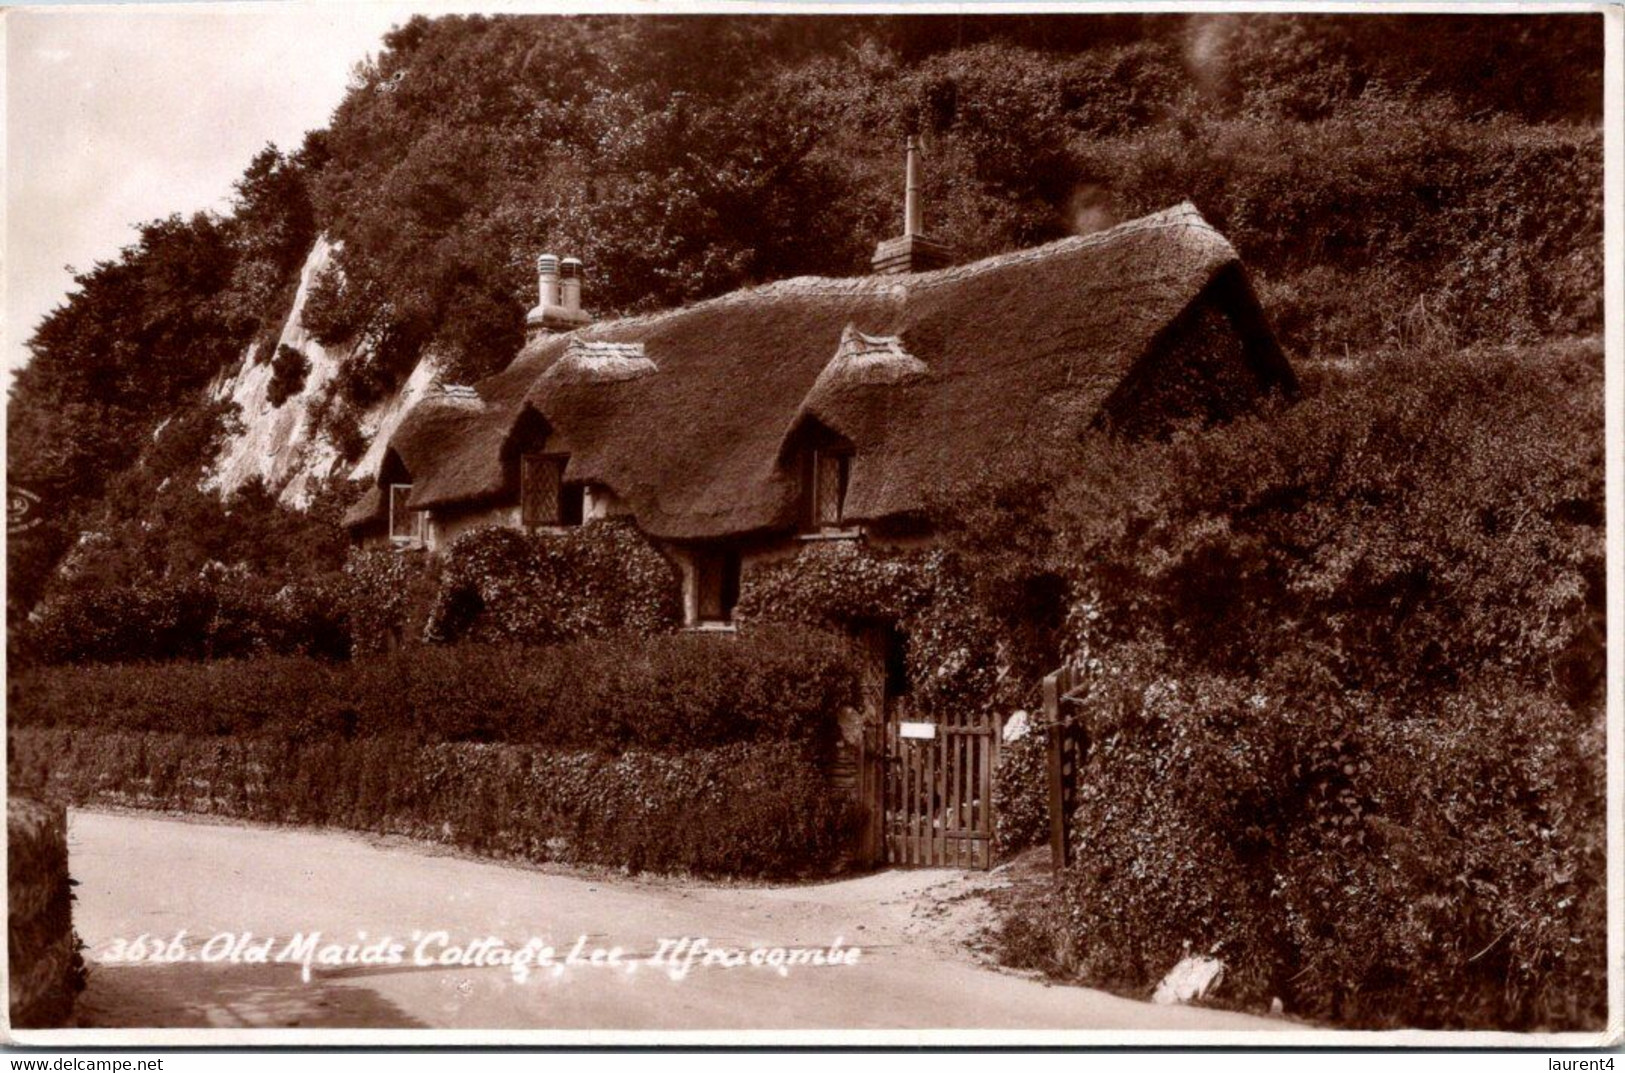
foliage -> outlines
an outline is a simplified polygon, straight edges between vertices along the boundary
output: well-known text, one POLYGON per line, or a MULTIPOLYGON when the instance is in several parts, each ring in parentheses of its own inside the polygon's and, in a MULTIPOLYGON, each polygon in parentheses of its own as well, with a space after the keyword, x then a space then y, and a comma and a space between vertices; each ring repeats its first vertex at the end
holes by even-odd
POLYGON ((1042 727, 1030 725, 1029 733, 1019 740, 1001 745, 993 783, 994 833, 994 850, 1000 857, 1010 856, 1029 846, 1043 843, 1049 835, 1047 739, 1042 727))
MULTIPOLYGON (((73 546, 81 530, 104 522, 101 500, 111 481, 149 453, 148 445, 167 422, 200 427, 211 421, 214 405, 202 391, 211 379, 239 358, 248 342, 277 322, 291 296, 297 269, 315 235, 315 219, 305 183, 320 159, 316 139, 290 158, 269 147, 257 155, 237 185, 231 215, 172 216, 138 226, 138 239, 117 257, 75 275, 75 292, 42 321, 28 341, 31 359, 13 378, 8 416, 8 481, 23 484, 43 499, 45 521, 8 555, 8 602, 24 612, 39 598, 59 557, 73 546)), ((191 465, 207 464, 203 455, 191 455, 191 465)), ((134 520, 120 511, 114 521, 134 520)))
POLYGON ((274 652, 307 654, 324 658, 347 657, 351 647, 349 610, 353 595, 334 575, 324 574, 277 588, 243 568, 210 563, 194 574, 131 584, 89 584, 59 593, 45 603, 31 621, 11 628, 13 670, 32 664, 156 662, 239 658, 274 652))
MULTIPOLYGON (((785 623, 850 633, 883 625, 902 649, 903 676, 889 686, 905 690, 896 700, 918 714, 958 719, 969 713, 1007 715, 1032 698, 1036 675, 1012 672, 1012 635, 983 598, 961 559, 940 550, 893 552, 852 541, 813 542, 789 559, 746 570, 735 615, 749 635, 767 623, 785 623)), ((1001 749, 993 777, 996 851, 1010 854, 1043 836, 1048 822, 1045 804, 1046 771, 1041 732, 1030 732, 1027 739, 1001 749)))
POLYGON ((24 484, 43 499, 46 519, 28 541, 45 552, 26 561, 30 570, 7 583, 22 588, 26 603, 39 593, 55 560, 76 539, 80 523, 104 491, 106 478, 135 462, 151 429, 234 356, 243 337, 230 331, 217 297, 229 280, 232 258, 228 234, 218 221, 200 215, 188 221, 173 217, 141 227, 139 241, 116 262, 104 262, 76 277, 80 297, 48 315, 31 340, 33 359, 15 374, 8 416, 8 480, 24 484))
POLYGON ((1160 444, 1092 443, 1054 498, 1061 517, 1047 569, 1066 571, 1076 594, 1071 647, 1077 651, 1130 638, 1154 641, 1197 669, 1260 674, 1278 653, 1309 652, 1343 685, 1405 698, 1466 683, 1482 672, 1503 673, 1579 707, 1599 695, 1603 581, 1601 361, 1594 342, 1531 349, 1392 356, 1352 374, 1333 373, 1298 406, 1160 444))
POLYGON ((112 662, 241 657, 270 652, 307 654, 330 658, 379 653, 406 645, 463 640, 545 645, 626 630, 650 635, 671 630, 680 622, 680 587, 672 566, 627 523, 605 520, 564 533, 531 535, 496 526, 466 534, 440 560, 414 550, 344 548, 336 514, 349 493, 320 495, 308 512, 282 509, 257 483, 225 502, 199 491, 175 499, 187 512, 174 520, 188 527, 185 540, 134 527, 85 542, 71 556, 31 622, 12 628, 13 658, 43 662, 112 662))
POLYGON ((27 786, 79 804, 118 804, 212 814, 268 822, 322 825, 427 838, 495 856, 705 875, 784 877, 825 874, 841 865, 852 822, 847 805, 825 785, 817 754, 797 741, 744 742, 674 753, 628 751, 617 755, 525 745, 427 744, 400 734, 361 737, 285 738, 254 735, 199 737, 177 733, 33 728, 13 730, 7 768, 11 786, 27 786))
POLYGON ((278 346, 272 362, 273 376, 267 387, 267 399, 273 407, 279 407, 290 398, 302 391, 310 368, 309 359, 300 351, 284 344, 278 346))
POLYGON ((930 554, 877 552, 858 541, 812 541, 789 560, 751 567, 743 577, 735 615, 742 621, 802 622, 829 628, 842 628, 866 621, 895 623, 914 613, 929 596, 920 573, 930 554))
POLYGON ((439 564, 421 551, 405 551, 385 547, 353 549, 343 567, 345 602, 354 652, 358 655, 392 651, 421 639, 422 606, 434 592, 439 564))
POLYGON ((681 585, 675 569, 627 520, 603 519, 561 531, 529 534, 507 527, 482 527, 458 538, 447 551, 425 633, 436 641, 511 641, 526 644, 549 644, 622 630, 651 635, 670 630, 681 623, 681 585))
POLYGON ((1240 234, 1243 252, 1292 303, 1293 341, 1363 348, 1371 315, 1318 333, 1307 320, 1321 289, 1294 279, 1327 259, 1344 285, 1370 282, 1378 311, 1440 285, 1447 305, 1498 337, 1580 320, 1595 325, 1600 198, 1570 192, 1600 190, 1599 86, 1594 77, 1551 78, 1601 54, 1595 20, 1483 19, 1201 16, 1155 20, 959 17, 949 38, 930 19, 452 19, 414 21, 390 35, 334 117, 317 203, 344 250, 310 305, 319 338, 368 340, 340 385, 359 402, 396 384, 426 348, 448 357, 459 379, 490 372, 520 344, 523 312, 534 300, 531 259, 543 247, 583 257, 590 269, 589 303, 605 314, 676 305, 772 277, 859 274, 896 213, 896 144, 909 129, 927 137, 932 227, 970 258, 1100 227, 1123 215, 1190 198, 1240 234), (1556 258, 1568 265, 1555 279, 1540 272, 1556 258), (1541 185, 1549 167, 1570 179, 1541 185))
POLYGON ((1052 904, 1014 929, 1007 942, 1052 953, 1061 972, 1132 992, 1148 988, 1187 953, 1213 954, 1226 962, 1229 1000, 1262 1004, 1279 995, 1294 1013, 1355 1026, 1576 1028, 1601 1022, 1604 992, 1603 848, 1600 711, 1588 719, 1505 680, 1485 682, 1419 710, 1300 681, 1164 675, 1157 660, 1124 658, 1085 697, 1094 745, 1080 787, 1076 858, 1052 904))
POLYGON ((1078 856, 1055 898, 1006 933, 1012 956, 1109 987, 1146 990, 1188 950, 1224 958, 1231 999, 1262 1002, 1279 995, 1292 1011, 1361 1026, 1582 1027, 1601 1017, 1603 532, 1600 350, 1591 342, 1517 351, 1399 351, 1356 371, 1319 371, 1295 407, 1151 443, 1093 439, 1047 475, 1054 489, 1003 523, 1026 537, 1018 555, 994 533, 954 535, 950 545, 991 591, 1018 591, 1020 578, 1065 576, 1072 599, 1065 644, 1084 671, 1083 712, 1091 745, 1075 820, 1078 856))
POLYGON ((1007 654, 1003 639, 969 595, 969 583, 958 562, 938 550, 893 552, 850 541, 813 542, 788 559, 753 567, 744 574, 735 617, 742 622, 799 623, 817 628, 850 631, 876 625, 892 627, 902 644, 909 707, 927 714, 1005 708, 1018 699, 1007 676, 1007 654))
POLYGON ((1106 219, 1128 218, 1188 198, 1234 243, 1260 282, 1265 305, 1289 350, 1360 353, 1399 340, 1403 315, 1424 299, 1458 331, 1481 339, 1516 340, 1593 329, 1600 323, 1600 200, 1574 192, 1601 190, 1600 133, 1594 128, 1467 121, 1448 99, 1420 102, 1371 93, 1314 122, 1285 123, 1275 114, 1216 114, 1195 101, 1181 108, 1176 121, 1114 137, 1081 137, 1073 147, 1077 176, 1096 193, 1106 219))
POLYGON ((13 785, 34 786, 83 804, 98 801, 413 834, 501 855, 709 874, 782 875, 823 872, 838 865, 849 842, 850 806, 824 782, 824 760, 834 741, 836 711, 854 702, 857 678, 849 647, 835 636, 765 628, 737 638, 611 636, 543 649, 497 646, 424 647, 348 663, 284 657, 143 665, 38 668, 13 675, 8 687, 13 785))
POLYGON ((199 458, 208 459, 221 431, 217 410, 198 409, 166 425, 139 463, 115 479, 98 530, 84 535, 62 561, 33 614, 8 629, 8 650, 13 661, 128 661, 242 656, 266 650, 341 656, 349 652, 346 587, 334 578, 349 545, 338 519, 355 492, 344 481, 317 487, 306 510, 286 508, 257 480, 226 499, 198 487, 199 458))
POLYGON ((92 730, 164 730, 206 737, 225 734, 292 739, 337 735, 348 738, 410 733, 426 740, 520 743, 615 751, 628 748, 671 752, 743 741, 833 741, 835 713, 855 699, 856 675, 849 650, 839 639, 814 632, 766 628, 732 640, 682 634, 652 638, 621 634, 538 650, 504 645, 430 646, 341 663, 287 656, 194 663, 39 668, 13 676, 7 702, 12 725, 68 726, 92 730))

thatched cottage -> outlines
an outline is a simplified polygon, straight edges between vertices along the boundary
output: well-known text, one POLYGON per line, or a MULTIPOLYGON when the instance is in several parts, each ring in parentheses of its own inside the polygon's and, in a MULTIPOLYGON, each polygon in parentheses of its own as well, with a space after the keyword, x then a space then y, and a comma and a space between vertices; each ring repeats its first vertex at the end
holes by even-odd
POLYGON ((448 387, 417 405, 392 438, 374 486, 345 519, 358 539, 438 549, 472 527, 494 523, 531 528, 583 525, 605 516, 626 515, 679 566, 685 583, 686 618, 693 628, 728 628, 743 564, 818 540, 860 538, 887 544, 929 541, 925 496, 956 477, 993 464, 1032 438, 1075 434, 1093 423, 1140 431, 1194 415, 1220 416, 1295 382, 1231 245, 1187 204, 1097 233, 948 268, 946 247, 921 234, 912 183, 903 237, 880 243, 870 277, 790 279, 654 315, 590 324, 580 308, 580 264, 540 259, 542 302, 531 314, 529 340, 505 371, 470 387, 448 387))

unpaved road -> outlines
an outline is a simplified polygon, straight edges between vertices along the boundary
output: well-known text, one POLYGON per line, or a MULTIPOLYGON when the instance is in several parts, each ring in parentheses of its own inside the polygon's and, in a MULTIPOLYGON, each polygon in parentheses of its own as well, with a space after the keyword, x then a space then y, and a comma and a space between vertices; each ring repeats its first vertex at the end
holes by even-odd
MULTIPOLYGON (((959 941, 981 904, 964 895, 986 879, 942 871, 894 871, 814 886, 766 888, 711 887, 549 874, 340 833, 219 825, 152 816, 74 811, 70 819, 71 868, 79 883, 75 922, 90 951, 93 972, 78 1015, 83 1027, 355 1027, 676 1029, 951 1028, 1244 1030, 1295 1026, 1213 1010, 1158 1007, 1080 988, 1056 987, 978 966, 959 941), (553 944, 561 958, 585 935, 587 949, 622 947, 623 968, 574 966, 517 981, 510 966, 418 965, 414 933, 446 932, 451 946, 493 936, 514 950, 537 936, 553 944), (685 936, 732 948, 825 947, 838 938, 862 951, 856 964, 792 969, 695 967, 681 981, 646 961, 630 972, 624 966, 655 953, 661 940, 685 936), (217 935, 251 933, 249 948, 272 938, 275 955, 298 933, 320 932, 324 943, 350 944, 388 938, 403 945, 401 963, 315 968, 307 984, 297 963, 203 963, 203 944, 217 935), (144 934, 168 939, 184 929, 190 960, 167 964, 110 962, 115 941, 144 934)), ((423 949, 432 960, 448 948, 436 939, 423 949)))

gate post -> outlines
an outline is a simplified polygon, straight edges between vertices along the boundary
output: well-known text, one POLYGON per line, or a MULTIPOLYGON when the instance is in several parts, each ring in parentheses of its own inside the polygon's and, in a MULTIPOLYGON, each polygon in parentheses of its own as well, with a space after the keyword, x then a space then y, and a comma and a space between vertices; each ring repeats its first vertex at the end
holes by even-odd
POLYGON ((1042 685, 1042 699, 1047 722, 1046 726, 1049 800, 1050 840, 1053 870, 1058 873, 1068 865, 1068 817, 1065 809, 1064 760, 1065 730, 1061 721, 1061 671, 1045 676, 1042 685))
POLYGON ((880 736, 878 728, 866 722, 861 729, 858 742, 858 766, 860 790, 864 819, 860 840, 861 852, 865 867, 876 867, 884 864, 883 839, 884 807, 884 762, 883 745, 876 741, 880 736))

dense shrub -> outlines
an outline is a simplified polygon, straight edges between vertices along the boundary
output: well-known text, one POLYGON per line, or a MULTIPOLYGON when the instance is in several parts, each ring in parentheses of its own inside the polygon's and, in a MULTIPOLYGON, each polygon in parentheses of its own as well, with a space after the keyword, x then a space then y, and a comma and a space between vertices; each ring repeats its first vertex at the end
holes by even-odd
POLYGON ((438 563, 423 552, 401 551, 387 547, 353 549, 344 566, 342 583, 337 593, 345 608, 353 653, 360 655, 390 651, 421 639, 424 606, 436 586, 438 563))
POLYGON ((877 625, 893 627, 902 645, 909 704, 914 710, 931 714, 1006 707, 1016 699, 1006 674, 1006 641, 972 596, 972 585, 956 560, 938 550, 892 551, 849 540, 810 543, 791 558, 753 567, 743 576, 736 616, 741 622, 792 623, 847 631, 877 625))
POLYGON ((212 561, 194 575, 143 577, 130 582, 94 581, 68 586, 48 599, 11 647, 21 659, 42 662, 126 662, 248 657, 268 653, 300 653, 332 658, 378 653, 427 640, 552 644, 619 631, 654 634, 674 629, 681 621, 681 587, 675 569, 627 521, 605 520, 560 533, 528 534, 506 527, 481 528, 458 539, 442 558, 388 548, 352 549, 341 570, 316 573, 279 583, 266 582, 241 565, 228 568, 212 561))
POLYGON ((249 658, 269 654, 303 654, 327 659, 344 658, 353 651, 381 650, 383 630, 405 616, 391 613, 407 589, 390 588, 389 580, 410 581, 412 575, 384 569, 372 574, 360 570, 318 574, 276 587, 239 567, 227 568, 213 562, 193 576, 152 579, 128 585, 95 584, 70 588, 47 601, 30 621, 12 627, 15 664, 120 663, 249 658), (372 644, 352 644, 357 630, 372 630, 372 644))
POLYGON ((212 564, 194 576, 127 586, 88 586, 63 593, 46 604, 26 629, 28 655, 43 662, 120 662, 241 656, 276 648, 282 634, 281 615, 273 594, 242 570, 231 570, 212 564))
POLYGON ((1422 711, 1390 705, 1368 694, 1316 690, 1307 684, 1188 676, 1175 681, 1141 666, 1102 676, 1084 702, 1095 742, 1079 788, 1075 859, 1053 904, 1015 931, 1046 931, 1059 968, 1099 984, 1132 991, 1145 990, 1187 953, 1213 954, 1227 962, 1226 996, 1261 1004, 1279 995, 1295 1013, 1361 1026, 1579 1028, 1601 1022, 1605 991, 1604 846, 1601 713, 1589 719, 1507 682, 1488 682, 1422 711))
POLYGON ((854 540, 811 542, 790 559, 754 566, 743 576, 735 615, 742 621, 800 622, 830 628, 845 628, 861 622, 896 623, 914 612, 930 595, 920 573, 930 555, 914 552, 887 553, 854 540))
POLYGON ((309 361, 302 351, 284 344, 277 347, 272 363, 273 375, 267 387, 267 399, 273 407, 279 407, 293 396, 303 390, 310 367, 309 361))
POLYGON ((1287 122, 1267 112, 1226 115, 1193 103, 1174 121, 1116 138, 1084 138, 1075 145, 1076 165, 1115 217, 1128 218, 1189 198, 1234 243, 1260 282, 1264 303, 1289 349, 1299 353, 1364 352, 1399 340, 1404 316, 1422 298, 1459 331, 1484 340, 1527 340, 1556 332, 1595 331, 1601 325, 1601 131, 1593 127, 1537 127, 1468 121, 1446 100, 1420 102, 1369 94, 1314 122, 1287 122))
POLYGON ((507 527, 485 527, 459 537, 447 551, 426 630, 428 637, 442 641, 509 641, 527 644, 549 644, 621 630, 653 634, 676 628, 681 622, 681 585, 675 567, 648 543, 629 520, 606 519, 559 532, 529 534, 507 527))
POLYGON ((825 873, 842 863, 852 822, 846 798, 833 793, 822 776, 818 751, 798 742, 743 742, 674 754, 630 751, 617 755, 526 746, 424 743, 397 733, 356 739, 301 739, 250 735, 204 738, 189 734, 32 727, 12 730, 9 758, 9 781, 80 804, 120 804, 206 813, 260 821, 327 825, 432 839, 496 856, 712 875, 789 876, 825 873))
POLYGON ((1017 741, 1003 744, 998 753, 998 763, 993 780, 994 832, 994 850, 1000 857, 1009 856, 1029 846, 1044 842, 1049 836, 1047 741, 1043 727, 1031 727, 1026 736, 1017 741))
POLYGON ((1312 653, 1340 685, 1399 698, 1456 688, 1487 672, 1509 676, 1579 707, 1600 696, 1604 578, 1601 360, 1596 341, 1529 349, 1393 355, 1362 370, 1325 374, 1297 406, 1159 443, 1091 442, 1042 504, 1052 542, 1032 569, 1067 572, 1075 598, 1067 648, 1084 654, 1125 640, 1164 645, 1171 663, 1219 674, 1259 675, 1282 654, 1312 653))
POLYGON ((72 727, 95 731, 170 731, 197 736, 260 736, 279 739, 360 738, 406 733, 431 741, 509 742, 613 750, 628 748, 675 751, 742 741, 802 741, 827 744, 835 730, 835 714, 856 697, 856 673, 847 646, 839 639, 814 632, 764 628, 733 640, 683 634, 650 639, 625 634, 539 650, 502 646, 424 647, 342 664, 291 656, 159 665, 40 668, 12 677, 7 707, 12 725, 72 727))
POLYGON ((1031 508, 1042 520, 1005 519, 1025 542, 1017 557, 996 530, 954 542, 973 575, 1004 585, 1063 572, 1074 597, 1065 632, 1085 688, 1080 709, 1092 743, 1078 793, 1076 864, 1045 906, 1027 906, 1006 939, 1020 959, 1098 984, 1144 993, 1186 952, 1213 953, 1228 962, 1225 991, 1235 1001, 1284 1000, 1291 1011, 1363 1026, 1578 1028, 1599 1023, 1604 991, 1602 669, 1603 560, 1601 362, 1594 342, 1519 352, 1416 349, 1354 372, 1318 372, 1296 407, 1147 444, 1100 439, 1084 445, 1031 508))

